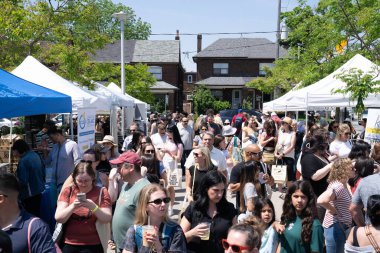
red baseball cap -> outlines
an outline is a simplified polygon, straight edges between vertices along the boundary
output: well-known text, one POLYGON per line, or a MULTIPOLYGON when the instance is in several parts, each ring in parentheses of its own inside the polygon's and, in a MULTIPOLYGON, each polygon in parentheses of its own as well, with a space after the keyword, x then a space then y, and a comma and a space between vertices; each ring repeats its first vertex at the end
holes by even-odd
POLYGON ((119 157, 110 161, 110 163, 115 165, 124 163, 128 163, 132 164, 141 165, 141 160, 139 156, 135 153, 131 151, 127 151, 127 152, 122 153, 119 157))

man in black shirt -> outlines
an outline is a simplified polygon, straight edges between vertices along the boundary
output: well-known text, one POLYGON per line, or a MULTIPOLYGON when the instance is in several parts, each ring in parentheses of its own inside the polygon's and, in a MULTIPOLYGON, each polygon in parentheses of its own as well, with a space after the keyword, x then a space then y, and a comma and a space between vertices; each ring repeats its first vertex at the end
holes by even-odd
POLYGON ((262 178, 258 177, 261 183, 261 188, 263 192, 263 196, 266 196, 266 188, 265 184, 272 185, 274 181, 269 170, 267 169, 267 165, 261 162, 262 156, 262 152, 260 148, 257 144, 250 144, 244 148, 245 157, 245 161, 241 162, 237 164, 232 168, 229 187, 232 192, 236 192, 236 208, 239 209, 240 203, 240 182, 241 174, 246 162, 252 161, 259 162, 260 170, 263 174, 262 178))

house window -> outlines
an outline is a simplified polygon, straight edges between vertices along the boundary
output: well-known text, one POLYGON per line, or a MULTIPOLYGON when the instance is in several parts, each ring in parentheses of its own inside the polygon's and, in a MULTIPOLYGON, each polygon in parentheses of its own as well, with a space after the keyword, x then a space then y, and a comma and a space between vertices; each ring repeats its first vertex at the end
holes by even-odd
POLYGON ((221 90, 211 90, 211 94, 217 99, 222 100, 223 98, 223 91, 221 90))
POLYGON ((160 81, 161 79, 162 81, 162 67, 158 66, 150 66, 148 70, 148 72, 152 74, 156 79, 160 81))
POLYGON ((213 74, 216 75, 228 75, 229 69, 228 71, 229 65, 228 63, 214 63, 213 66, 213 74))
POLYGON ((186 100, 191 101, 193 100, 193 96, 191 93, 190 95, 186 95, 186 100))
POLYGON ((193 76, 192 75, 188 75, 187 78, 187 83, 190 83, 188 84, 193 83, 193 76))
POLYGON ((259 76, 266 76, 267 73, 266 72, 264 69, 264 67, 266 67, 270 69, 274 67, 274 63, 259 63, 259 76))

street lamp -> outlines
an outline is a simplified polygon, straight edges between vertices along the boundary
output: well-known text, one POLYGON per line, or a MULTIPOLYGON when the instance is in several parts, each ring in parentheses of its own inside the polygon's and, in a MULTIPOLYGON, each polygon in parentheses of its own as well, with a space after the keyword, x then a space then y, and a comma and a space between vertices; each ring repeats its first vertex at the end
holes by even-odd
MULTIPOLYGON (((125 69, 124 64, 125 66, 124 59, 124 24, 127 18, 127 13, 125 13, 122 11, 120 11, 120 12, 112 14, 112 16, 120 21, 121 41, 121 87, 122 93, 124 96, 125 92, 125 69)), ((124 107, 122 107, 121 118, 122 116, 121 127, 121 133, 124 140, 124 133, 125 129, 124 122, 125 124, 124 113, 124 107)))

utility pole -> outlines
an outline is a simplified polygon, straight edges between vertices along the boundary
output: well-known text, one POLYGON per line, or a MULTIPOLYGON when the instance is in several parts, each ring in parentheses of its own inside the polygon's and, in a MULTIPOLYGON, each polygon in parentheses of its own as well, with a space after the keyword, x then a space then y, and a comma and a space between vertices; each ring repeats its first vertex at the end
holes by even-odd
POLYGON ((280 14, 281 16, 281 0, 278 0, 278 10, 277 25, 277 29, 276 38, 277 36, 276 43, 277 47, 276 48, 276 61, 279 57, 280 49, 281 31, 281 26, 280 28, 281 19, 280 14))

